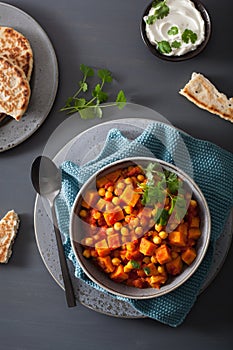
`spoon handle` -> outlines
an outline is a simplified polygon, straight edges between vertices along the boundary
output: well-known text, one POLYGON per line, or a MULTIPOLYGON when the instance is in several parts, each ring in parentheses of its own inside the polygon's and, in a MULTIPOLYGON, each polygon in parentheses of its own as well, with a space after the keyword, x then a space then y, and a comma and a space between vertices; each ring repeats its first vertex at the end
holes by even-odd
POLYGON ((51 205, 51 208, 53 223, 56 239, 59 257, 62 274, 64 283, 66 298, 68 307, 72 307, 76 306, 76 301, 72 284, 68 268, 66 259, 62 242, 61 235, 60 231, 58 227, 56 214, 54 205, 51 205))

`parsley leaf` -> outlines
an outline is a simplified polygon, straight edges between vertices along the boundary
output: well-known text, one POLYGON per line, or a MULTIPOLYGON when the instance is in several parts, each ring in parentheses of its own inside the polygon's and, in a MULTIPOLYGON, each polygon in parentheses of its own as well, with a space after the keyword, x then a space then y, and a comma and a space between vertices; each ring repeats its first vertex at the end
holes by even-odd
POLYGON ((183 33, 182 34, 182 39, 185 43, 189 43, 190 40, 193 45, 196 42, 197 38, 197 34, 192 31, 193 30, 185 29, 183 33))
POLYGON ((164 41, 157 42, 157 47, 160 53, 165 54, 169 54, 172 50, 171 46, 168 41, 162 40, 164 41))
POLYGON ((171 45, 172 48, 177 48, 177 49, 181 47, 181 42, 175 40, 175 41, 172 42, 171 45))
POLYGON ((151 272, 149 267, 144 267, 143 269, 145 273, 147 276, 150 275, 151 272))
POLYGON ((179 30, 177 26, 173 26, 168 30, 167 34, 168 32, 168 35, 174 35, 178 34, 179 30))

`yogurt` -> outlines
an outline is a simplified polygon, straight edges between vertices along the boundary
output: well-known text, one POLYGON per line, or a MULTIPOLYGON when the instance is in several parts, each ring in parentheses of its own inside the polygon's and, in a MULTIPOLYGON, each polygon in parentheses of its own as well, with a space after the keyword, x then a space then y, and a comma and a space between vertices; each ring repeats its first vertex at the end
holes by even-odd
POLYGON ((189 0, 165 0, 164 2, 169 9, 169 13, 163 18, 154 20, 152 24, 147 24, 152 22, 150 20, 154 14, 156 8, 152 7, 149 12, 144 18, 146 25, 146 33, 149 41, 159 49, 159 43, 164 43, 170 47, 171 51, 162 53, 169 56, 181 56, 188 52, 196 49, 205 39, 205 23, 199 11, 195 7, 194 3, 189 0))

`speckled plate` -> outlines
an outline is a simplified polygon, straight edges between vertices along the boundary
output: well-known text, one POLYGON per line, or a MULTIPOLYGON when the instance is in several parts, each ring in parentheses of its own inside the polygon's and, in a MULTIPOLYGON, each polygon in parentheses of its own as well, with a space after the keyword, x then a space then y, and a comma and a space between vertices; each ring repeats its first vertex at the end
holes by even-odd
MULTIPOLYGON (((108 131, 113 128, 117 128, 127 137, 132 139, 139 135, 151 120, 130 118, 128 119, 115 120, 97 125, 81 133, 68 142, 54 158, 55 163, 58 165, 67 160, 71 160, 76 162, 82 164, 96 157, 102 149, 108 131)), ((34 217, 35 233, 38 247, 42 258, 48 270, 57 283, 63 288, 63 284, 53 228, 46 202, 38 195, 35 204, 34 217)), ((145 317, 125 301, 117 300, 110 295, 100 292, 74 277, 74 271, 72 263, 68 262, 77 299, 84 305, 94 310, 108 315, 127 318, 139 318, 145 317)), ((217 244, 211 269, 203 289, 204 290, 215 277, 221 268, 227 254, 231 241, 233 232, 232 229, 232 215, 231 215, 217 244)))
POLYGON ((30 83, 31 87, 31 96, 28 109, 22 119, 18 122, 13 119, 8 117, 9 120, 0 123, 0 153, 14 147, 29 138, 41 125, 46 118, 53 104, 56 95, 58 83, 58 68, 56 56, 52 45, 47 35, 41 27, 31 16, 19 9, 11 5, 0 2, 0 25, 12 27, 26 36, 31 45, 34 56, 34 66, 30 83))

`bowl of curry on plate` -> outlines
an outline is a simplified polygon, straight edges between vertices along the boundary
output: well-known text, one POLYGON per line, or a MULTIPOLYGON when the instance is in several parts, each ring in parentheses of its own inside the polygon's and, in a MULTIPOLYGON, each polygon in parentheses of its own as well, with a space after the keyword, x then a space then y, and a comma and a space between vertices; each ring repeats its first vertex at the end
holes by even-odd
POLYGON ((76 198, 71 211, 70 228, 71 244, 78 262, 88 277, 98 285, 111 293, 124 297, 139 299, 144 299, 156 297, 166 294, 176 289, 189 279, 199 266, 207 251, 210 235, 210 215, 207 203, 200 189, 191 178, 175 166, 158 159, 143 157, 135 157, 116 161, 98 171, 83 185, 76 198))

